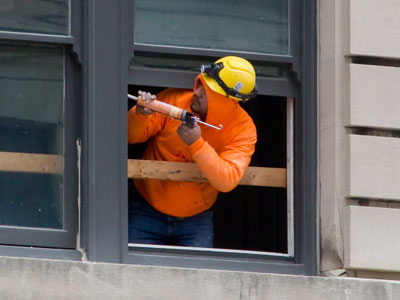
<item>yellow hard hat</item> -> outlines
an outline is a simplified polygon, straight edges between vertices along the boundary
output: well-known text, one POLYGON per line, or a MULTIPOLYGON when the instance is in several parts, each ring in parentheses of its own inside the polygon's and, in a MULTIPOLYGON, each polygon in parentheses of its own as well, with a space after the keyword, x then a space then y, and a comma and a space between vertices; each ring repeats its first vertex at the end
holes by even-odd
POLYGON ((254 68, 250 62, 242 58, 234 56, 226 56, 213 63, 201 66, 201 75, 206 83, 213 91, 237 100, 246 101, 256 96, 256 90, 255 85, 256 77, 254 68))

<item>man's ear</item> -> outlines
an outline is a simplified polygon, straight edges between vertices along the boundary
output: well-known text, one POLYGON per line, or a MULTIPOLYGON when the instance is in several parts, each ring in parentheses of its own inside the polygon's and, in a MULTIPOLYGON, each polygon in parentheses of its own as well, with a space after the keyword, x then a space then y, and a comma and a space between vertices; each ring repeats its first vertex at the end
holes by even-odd
POLYGON ((200 78, 201 76, 201 74, 197 76, 195 80, 193 91, 195 91, 199 86, 203 86, 203 84, 200 78))

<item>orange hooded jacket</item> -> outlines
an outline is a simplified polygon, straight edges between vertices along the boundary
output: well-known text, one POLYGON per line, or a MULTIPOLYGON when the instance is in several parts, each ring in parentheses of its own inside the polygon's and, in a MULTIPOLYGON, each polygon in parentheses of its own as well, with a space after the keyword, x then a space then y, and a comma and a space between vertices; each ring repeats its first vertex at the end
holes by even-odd
MULTIPOLYGON (((244 111, 236 101, 214 92, 210 89, 200 75, 196 78, 194 91, 201 82, 205 89, 208 101, 208 110, 206 122, 214 125, 223 124, 223 130, 217 130, 200 124, 202 132, 200 138, 190 145, 186 145, 177 134, 176 131, 181 122, 170 117, 157 113, 146 116, 136 113, 136 106, 128 112, 128 143, 133 144, 148 141, 147 147, 143 155, 143 159, 178 162, 195 162, 208 180, 204 183, 193 183, 177 181, 166 181, 149 179, 143 180, 135 180, 135 184, 139 192, 148 202, 155 209, 167 215, 178 217, 189 217, 205 211, 213 205, 216 200, 218 191, 227 192, 236 187, 241 179, 251 159, 257 138, 256 129, 251 117, 244 111)), ((189 90, 169 88, 156 95, 158 99, 191 112, 190 105, 192 100, 193 92, 189 90)))

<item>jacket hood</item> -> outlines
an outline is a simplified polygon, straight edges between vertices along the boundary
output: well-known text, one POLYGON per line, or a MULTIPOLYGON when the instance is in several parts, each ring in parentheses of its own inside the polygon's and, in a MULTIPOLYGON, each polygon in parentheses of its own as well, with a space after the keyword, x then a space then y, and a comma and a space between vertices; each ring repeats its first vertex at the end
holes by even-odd
POLYGON ((221 122, 227 118, 231 118, 235 116, 235 110, 240 108, 238 101, 228 97, 215 92, 208 86, 201 75, 200 73, 195 80, 193 91, 195 91, 201 84, 205 89, 206 94, 208 102, 208 109, 206 121, 207 123, 218 126, 220 124, 225 125, 221 122))

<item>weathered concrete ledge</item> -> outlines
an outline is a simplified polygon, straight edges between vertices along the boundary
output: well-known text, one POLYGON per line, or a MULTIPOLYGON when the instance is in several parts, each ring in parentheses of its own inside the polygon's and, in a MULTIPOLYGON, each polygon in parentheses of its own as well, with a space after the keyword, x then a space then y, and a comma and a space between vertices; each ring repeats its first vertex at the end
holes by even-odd
POLYGON ((327 300, 391 300, 400 299, 400 282, 361 279, 314 277, 223 271, 142 266, 132 265, 92 263, 4 257, 0 257, 0 298, 9 300, 13 299, 26 300, 96 299, 118 300, 127 299, 171 299, 176 300, 185 299, 227 299, 231 300, 244 299, 327 300))

